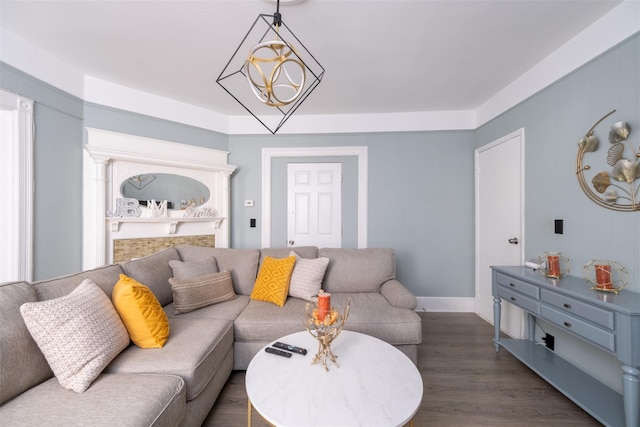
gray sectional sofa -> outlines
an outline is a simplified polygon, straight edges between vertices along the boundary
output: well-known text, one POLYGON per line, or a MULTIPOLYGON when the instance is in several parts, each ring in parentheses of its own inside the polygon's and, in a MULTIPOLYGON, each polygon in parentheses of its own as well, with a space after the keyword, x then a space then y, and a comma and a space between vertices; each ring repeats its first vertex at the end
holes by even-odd
MULTIPOLYGON (((35 426, 54 425, 77 426, 198 426, 202 424, 232 371, 246 369, 253 356, 265 346, 285 335, 303 330, 302 317, 307 301, 289 296, 283 307, 250 298, 263 257, 283 258, 289 255, 291 248, 249 249, 231 249, 178 246, 147 257, 121 264, 105 266, 64 277, 32 283, 18 282, 0 284, 0 425, 5 426, 35 426), (57 380, 38 346, 31 336, 20 313, 20 306, 28 302, 51 300, 69 294, 85 279, 91 279, 110 297, 114 286, 123 273, 150 287, 169 317, 170 335, 163 348, 143 349, 131 344, 116 356, 85 392, 79 393, 63 388, 57 380), (186 262, 201 260, 214 257, 220 271, 229 270, 237 298, 181 314, 175 314, 172 290, 168 280, 174 275, 169 261, 176 260, 186 262)), ((395 253, 390 249, 319 249, 315 247, 298 247, 294 250, 303 258, 326 257, 330 260, 321 286, 332 295, 332 302, 341 307, 351 298, 350 314, 345 328, 377 337, 397 347, 417 363, 417 346, 421 341, 421 320, 415 312, 416 298, 395 277, 395 253)))

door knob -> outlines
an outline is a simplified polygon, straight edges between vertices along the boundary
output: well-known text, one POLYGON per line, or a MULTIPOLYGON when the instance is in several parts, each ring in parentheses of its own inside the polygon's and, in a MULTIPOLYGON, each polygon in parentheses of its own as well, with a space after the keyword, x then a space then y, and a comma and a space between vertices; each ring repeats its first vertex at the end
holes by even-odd
POLYGON ((289 246, 293 246, 295 242, 293 241, 295 240, 289 240, 288 242, 289 246))
POLYGON ((512 238, 511 237, 508 241, 508 243, 512 244, 516 244, 517 246, 518 242, 518 238, 516 237, 512 238))

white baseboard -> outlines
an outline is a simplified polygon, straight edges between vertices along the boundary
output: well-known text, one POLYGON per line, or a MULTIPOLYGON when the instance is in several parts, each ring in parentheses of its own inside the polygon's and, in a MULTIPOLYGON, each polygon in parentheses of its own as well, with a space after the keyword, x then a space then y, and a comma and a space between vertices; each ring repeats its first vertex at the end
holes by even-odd
POLYGON ((475 298, 471 297, 417 297, 417 304, 416 311, 439 312, 475 312, 475 298))

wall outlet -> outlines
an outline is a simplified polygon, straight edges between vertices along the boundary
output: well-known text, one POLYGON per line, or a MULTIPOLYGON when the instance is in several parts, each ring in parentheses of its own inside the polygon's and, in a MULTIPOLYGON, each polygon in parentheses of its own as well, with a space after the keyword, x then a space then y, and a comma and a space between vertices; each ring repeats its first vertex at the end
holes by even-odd
POLYGON ((554 351, 555 345, 555 341, 554 336, 550 335, 551 334, 546 333, 545 337, 542 338, 543 342, 545 342, 545 346, 552 351, 554 351))

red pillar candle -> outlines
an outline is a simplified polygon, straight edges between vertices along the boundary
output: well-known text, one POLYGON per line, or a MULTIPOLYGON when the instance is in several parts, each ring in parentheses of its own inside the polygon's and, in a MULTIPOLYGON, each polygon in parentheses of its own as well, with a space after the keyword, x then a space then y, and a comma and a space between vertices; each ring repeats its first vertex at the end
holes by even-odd
POLYGON ((548 265, 548 275, 551 277, 559 278, 560 276, 560 267, 559 256, 557 255, 548 255, 547 259, 548 265))
POLYGON ((612 288, 611 271, 611 265, 601 265, 597 264, 595 267, 596 282, 599 287, 608 289, 612 288))
POLYGON ((321 292, 318 295, 318 320, 323 323, 325 319, 330 312, 331 301, 330 301, 331 293, 321 292))

